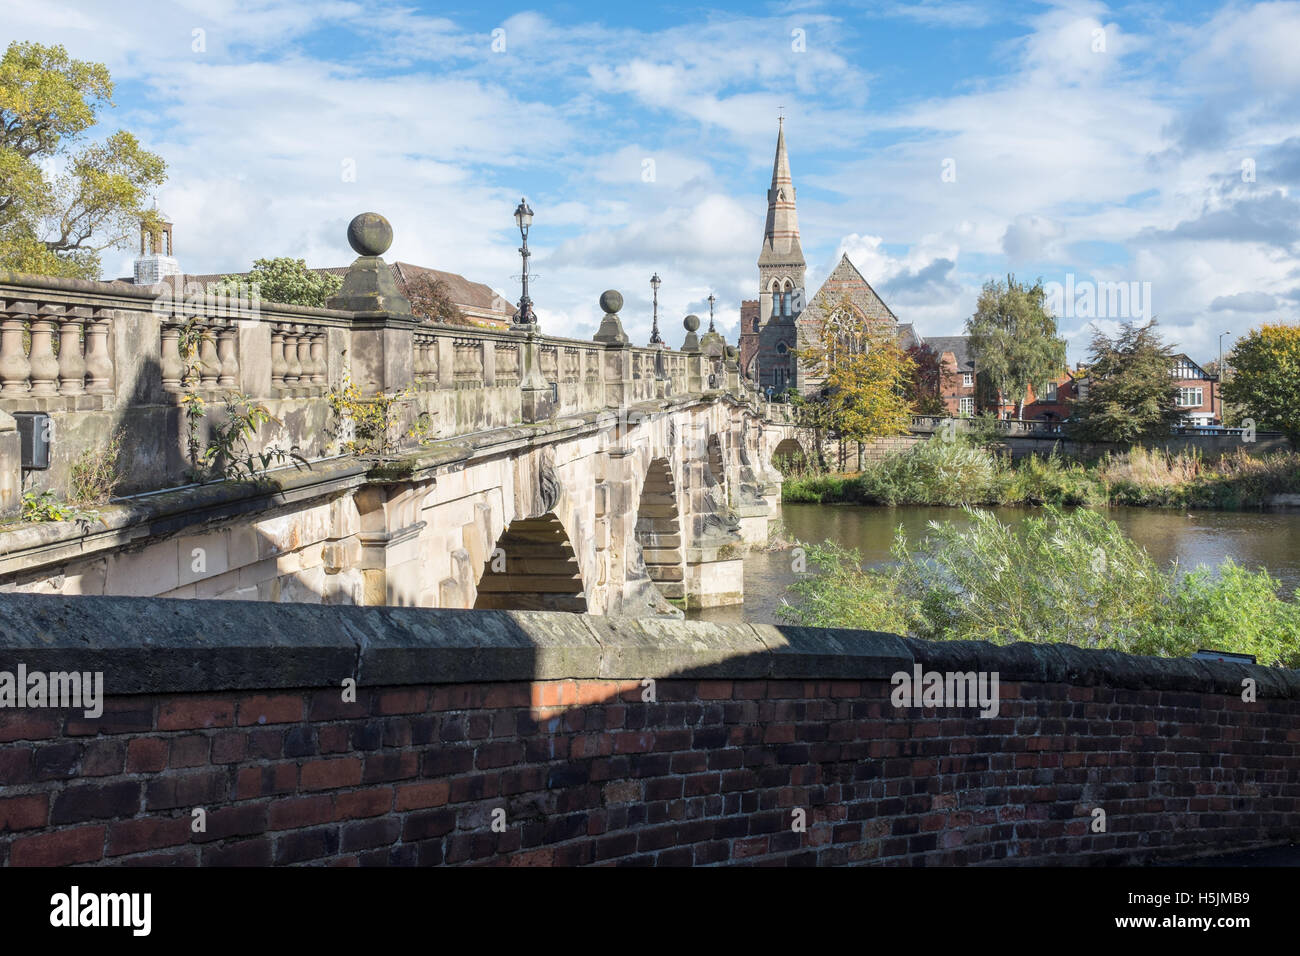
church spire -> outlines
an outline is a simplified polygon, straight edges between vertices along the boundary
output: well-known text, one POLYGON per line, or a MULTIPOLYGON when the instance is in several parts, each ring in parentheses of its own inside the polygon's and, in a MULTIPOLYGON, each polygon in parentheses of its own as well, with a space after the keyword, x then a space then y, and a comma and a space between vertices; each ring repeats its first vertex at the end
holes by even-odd
POLYGON ((758 262, 760 266, 771 264, 804 267, 804 261, 800 242, 795 199, 796 195, 792 180, 785 141, 782 116, 779 120, 778 135, 771 184, 768 193, 768 210, 762 251, 758 262))

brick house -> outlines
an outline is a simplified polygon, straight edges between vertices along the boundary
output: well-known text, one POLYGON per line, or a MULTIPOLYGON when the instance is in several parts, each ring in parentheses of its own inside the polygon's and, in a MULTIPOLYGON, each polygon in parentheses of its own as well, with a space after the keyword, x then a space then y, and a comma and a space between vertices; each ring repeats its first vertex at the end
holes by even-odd
POLYGON ((1222 415, 1218 376, 1209 373, 1183 353, 1178 353, 1174 358, 1174 367, 1172 373, 1179 391, 1178 406, 1189 425, 1221 425, 1222 415))
MULTIPOLYGON (((1071 417, 1074 405, 1086 395, 1086 379, 1080 369, 1073 372, 1066 370, 1047 386, 1040 398, 1031 385, 1028 391, 1028 395, 1023 411, 1023 419, 1032 421, 1061 422, 1071 417)), ((1010 409, 1014 415, 1014 405, 1010 409)))
POLYGON ((921 345, 929 348, 936 356, 940 367, 939 396, 945 407, 946 414, 955 417, 971 417, 979 411, 978 392, 975 362, 969 350, 968 336, 936 336, 919 340, 921 345))

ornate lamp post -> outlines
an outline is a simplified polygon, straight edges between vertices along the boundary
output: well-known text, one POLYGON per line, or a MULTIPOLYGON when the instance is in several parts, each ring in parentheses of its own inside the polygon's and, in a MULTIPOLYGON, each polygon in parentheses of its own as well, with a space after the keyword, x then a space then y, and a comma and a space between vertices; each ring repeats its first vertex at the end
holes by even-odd
POLYGON ((710 308, 710 317, 709 332, 711 333, 715 332, 714 317, 714 305, 717 298, 711 293, 708 297, 707 301, 709 302, 710 308))
POLYGON ((663 345, 663 340, 660 334, 657 319, 657 293, 662 281, 656 273, 651 276, 650 283, 652 287, 653 305, 653 316, 652 333, 650 339, 650 345, 663 345))
POLYGON ((533 212, 524 199, 522 198, 515 211, 514 217, 522 238, 522 245, 519 250, 523 261, 522 282, 522 292, 516 324, 522 326, 534 326, 536 321, 528 291, 528 262, 530 254, 527 244, 528 233, 533 217, 533 212))
POLYGON ((1221 387, 1224 378, 1222 336, 1232 334, 1229 330, 1219 334, 1218 341, 1219 358, 1216 379, 1211 385, 1212 395, 1212 413, 1215 413, 1215 398, 1217 394, 1218 413, 1217 413, 1221 428, 1223 423, 1221 387))

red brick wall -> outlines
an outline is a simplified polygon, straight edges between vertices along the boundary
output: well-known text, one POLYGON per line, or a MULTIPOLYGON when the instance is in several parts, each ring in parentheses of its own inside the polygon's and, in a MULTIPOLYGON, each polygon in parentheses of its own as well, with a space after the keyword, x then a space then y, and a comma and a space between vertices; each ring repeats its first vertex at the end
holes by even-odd
POLYGON ((111 697, 99 722, 57 711, 0 710, 0 860, 9 865, 93 863, 417 865, 476 862, 513 865, 614 863, 676 865, 736 862, 778 864, 1043 862, 1186 855, 1296 838, 1300 831, 1300 703, 1290 691, 1246 704, 1231 690, 1143 689, 1143 659, 1098 655, 1138 675, 1126 688, 1097 683, 1003 682, 999 715, 985 720, 972 710, 901 710, 891 706, 889 680, 658 680, 655 703, 644 703, 640 681, 521 681, 361 689, 356 704, 343 704, 336 689, 111 697), (191 833, 192 808, 207 809, 207 833, 191 833), (1093 808, 1106 810, 1107 832, 1090 832, 1093 808), (791 830, 794 808, 806 810, 807 832, 791 830), (505 833, 490 827, 495 808, 506 809, 505 833))

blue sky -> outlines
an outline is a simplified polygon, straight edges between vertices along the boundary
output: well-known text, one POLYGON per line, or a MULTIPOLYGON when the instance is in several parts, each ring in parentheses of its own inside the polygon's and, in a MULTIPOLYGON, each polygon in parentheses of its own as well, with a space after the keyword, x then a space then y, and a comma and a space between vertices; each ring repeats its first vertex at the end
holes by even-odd
MULTIPOLYGON (((598 296, 607 287, 624 292, 624 324, 638 342, 649 337, 649 275, 662 275, 661 311, 670 342, 680 341, 680 318, 717 294, 719 324, 734 335, 740 299, 756 296, 758 253, 779 107, 784 107, 811 292, 845 252, 899 315, 928 335, 958 334, 984 281, 1009 273, 1053 282, 1133 284, 1132 315, 1156 314, 1168 337, 1201 361, 1215 357, 1219 332, 1238 334, 1262 321, 1296 321, 1300 300, 1300 46, 1300 3, 903 3, 664 6, 582 3, 552 5, 196 0, 172 3, 7 0, 0 38, 63 43, 74 56, 108 63, 119 89, 99 133, 128 127, 168 161, 171 175, 158 200, 175 223, 176 253, 187 272, 242 271, 255 257, 293 254, 321 266, 351 261, 343 230, 353 214, 371 209, 390 217, 397 237, 388 257, 459 272, 516 297, 519 266, 511 213, 521 194, 535 207, 535 301, 548 331, 587 338, 599 323, 598 296)), ((1073 360, 1082 359, 1092 322, 1106 328, 1125 316, 1114 311, 1062 317, 1073 360)), ((105 256, 108 273, 128 274, 130 252, 105 256)))

